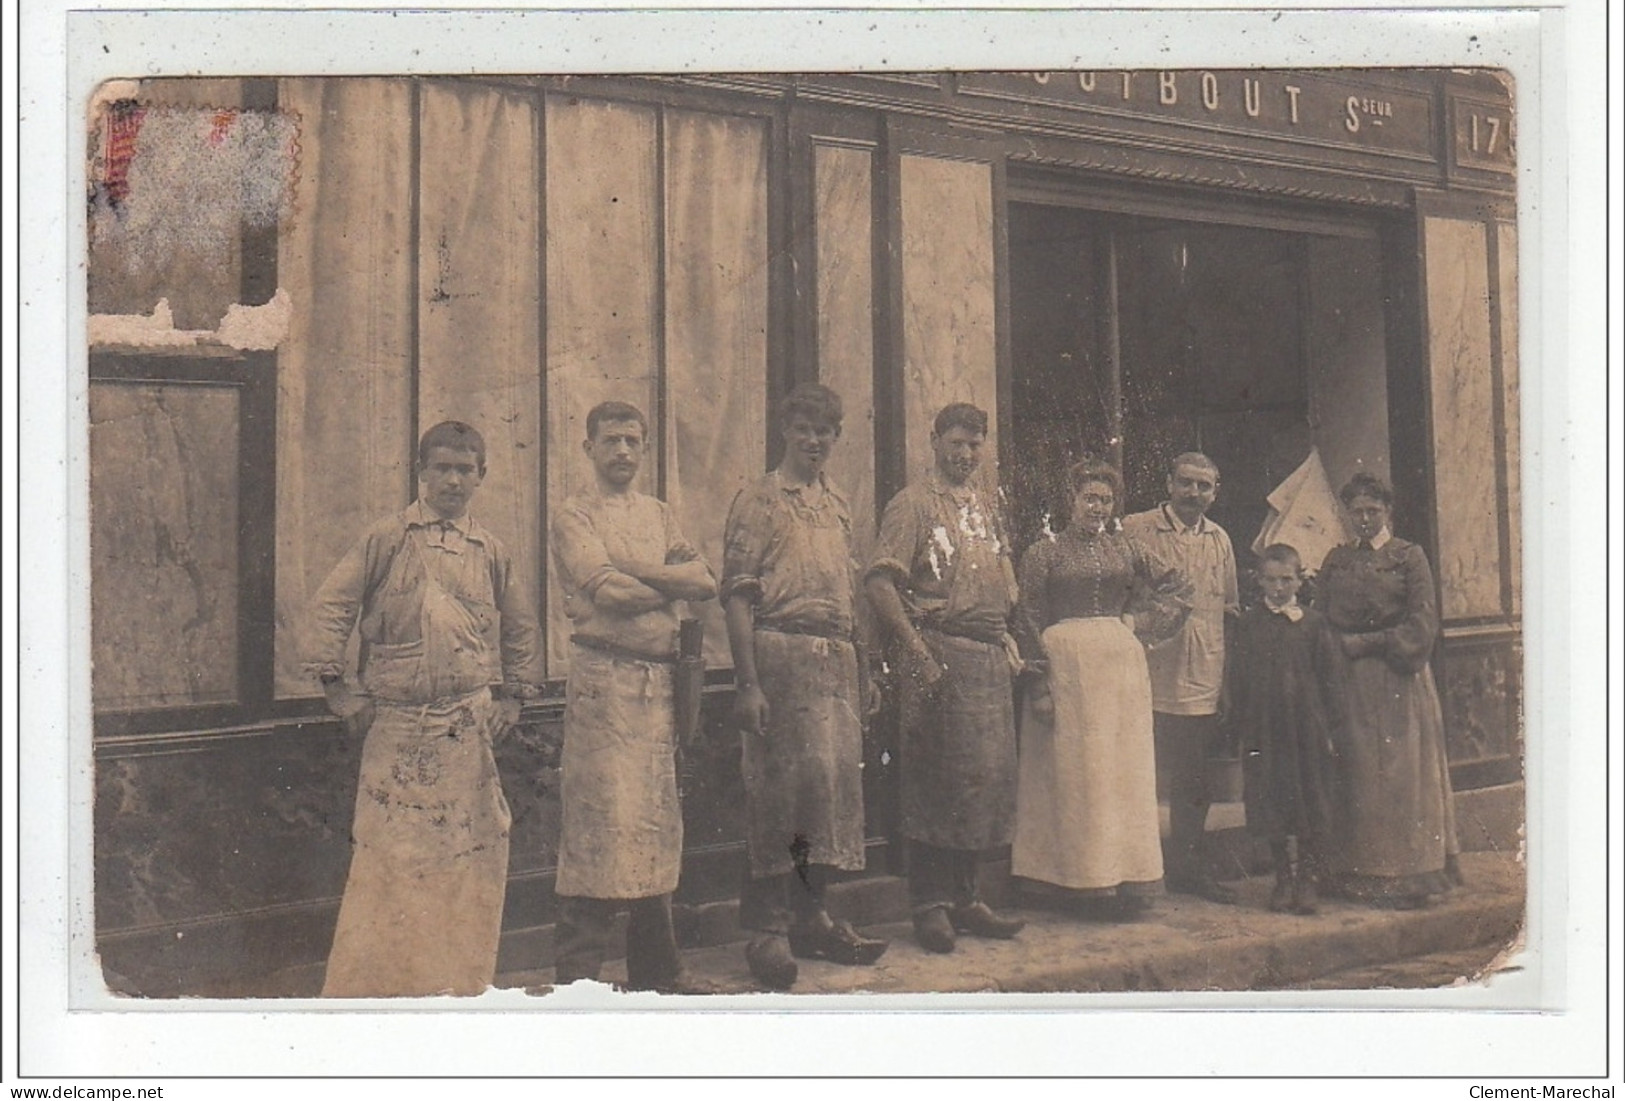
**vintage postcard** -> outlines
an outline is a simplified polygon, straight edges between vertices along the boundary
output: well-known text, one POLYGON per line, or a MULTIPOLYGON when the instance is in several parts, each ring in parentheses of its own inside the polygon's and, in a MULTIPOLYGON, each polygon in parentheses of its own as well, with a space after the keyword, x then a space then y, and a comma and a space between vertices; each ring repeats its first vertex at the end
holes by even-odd
MULTIPOLYGON (((1541 29, 1478 13, 1516 46, 1484 60, 1437 27, 1438 48, 1213 64, 1201 49, 1156 59, 1119 27, 1113 48, 875 62, 639 64, 640 46, 604 65, 462 63, 456 51, 510 33, 601 33, 625 12, 403 15, 406 37, 447 33, 448 54, 348 66, 266 47, 252 64, 148 69, 79 62, 72 111, 83 303, 68 306, 78 558, 72 721, 73 1005, 125 1013, 239 1006, 333 1022, 346 1009, 688 1011, 1140 1009, 1536 1008, 1560 987, 1540 919, 1553 850, 1531 851, 1531 809, 1556 801, 1528 686, 1542 640, 1525 490, 1563 478, 1527 465, 1532 364, 1551 369, 1527 260, 1546 91, 1524 62, 1541 29)), ((75 26, 82 50, 129 29, 104 12, 75 26)), ((849 13, 779 13, 822 41, 849 13)), ((380 12, 327 13, 354 32, 380 12)))

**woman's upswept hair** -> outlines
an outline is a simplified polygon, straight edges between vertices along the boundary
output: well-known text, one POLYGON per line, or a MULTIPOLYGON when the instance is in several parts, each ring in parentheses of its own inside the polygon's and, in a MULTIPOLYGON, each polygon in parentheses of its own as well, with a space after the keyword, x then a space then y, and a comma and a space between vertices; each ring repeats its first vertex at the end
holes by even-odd
POLYGON ((1371 473, 1362 471, 1352 476, 1340 491, 1339 498, 1346 507, 1359 497, 1366 497, 1379 501, 1391 509, 1394 497, 1391 487, 1381 478, 1371 473))
POLYGON ((1117 468, 1107 461, 1094 456, 1085 456, 1070 467, 1068 472, 1069 484, 1074 493, 1090 482, 1102 482, 1112 487, 1116 507, 1121 508, 1123 501, 1123 483, 1121 475, 1117 468))

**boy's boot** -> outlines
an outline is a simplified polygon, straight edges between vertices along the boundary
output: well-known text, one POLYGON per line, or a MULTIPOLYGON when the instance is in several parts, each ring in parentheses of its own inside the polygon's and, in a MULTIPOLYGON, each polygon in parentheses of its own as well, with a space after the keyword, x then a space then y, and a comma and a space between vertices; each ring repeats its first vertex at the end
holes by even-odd
POLYGON ((1306 859, 1298 838, 1292 835, 1286 842, 1292 884, 1290 905, 1292 912, 1301 915, 1312 915, 1318 912, 1317 895, 1313 876, 1309 869, 1310 861, 1306 859))
POLYGON ((1294 883, 1295 861, 1290 859, 1288 848, 1289 841, 1271 841, 1272 856, 1276 874, 1276 880, 1269 899, 1268 908, 1273 912, 1287 912, 1291 907, 1294 894, 1294 883))

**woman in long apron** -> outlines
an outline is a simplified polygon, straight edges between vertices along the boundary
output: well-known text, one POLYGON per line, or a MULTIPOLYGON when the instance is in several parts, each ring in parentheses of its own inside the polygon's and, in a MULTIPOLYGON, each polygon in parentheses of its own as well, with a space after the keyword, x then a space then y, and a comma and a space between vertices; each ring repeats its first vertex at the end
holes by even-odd
POLYGON ((1119 531, 1114 521, 1122 484, 1118 471, 1107 463, 1087 459, 1072 468, 1073 520, 1060 534, 1049 534, 1028 550, 1019 568, 1023 657, 1044 669, 1043 681, 1028 692, 1023 717, 1012 868, 1014 875, 1060 887, 1073 899, 1104 901, 1113 916, 1133 916, 1161 891, 1163 873, 1155 773, 1151 691, 1143 644, 1135 629, 1163 638, 1177 630, 1190 606, 1185 580, 1119 531))

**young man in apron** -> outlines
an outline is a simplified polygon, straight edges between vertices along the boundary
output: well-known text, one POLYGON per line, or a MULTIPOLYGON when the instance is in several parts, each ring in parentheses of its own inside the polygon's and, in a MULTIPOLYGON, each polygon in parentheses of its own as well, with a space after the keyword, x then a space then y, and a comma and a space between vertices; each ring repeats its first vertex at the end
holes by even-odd
POLYGON ((566 501, 552 522, 552 551, 572 628, 561 780, 562 820, 557 879, 556 982, 596 979, 610 947, 614 917, 621 907, 630 909, 626 935, 627 984, 630 989, 705 993, 704 983, 683 974, 672 925, 671 897, 680 875, 683 829, 676 782, 674 680, 679 628, 678 602, 712 600, 718 591, 712 572, 680 530, 666 503, 632 489, 646 446, 647 420, 634 405, 606 401, 588 412, 584 449, 594 467, 594 487, 566 501))
POLYGON ((1020 662, 1007 626, 1017 598, 1009 548, 991 498, 974 480, 989 426, 986 412, 972 405, 956 402, 937 413, 931 437, 935 463, 927 477, 897 493, 885 510, 874 556, 866 577, 866 590, 900 667, 901 830, 909 842, 909 878, 916 941, 929 952, 952 952, 956 933, 1002 939, 1014 938, 1025 922, 999 915, 979 898, 976 870, 981 852, 1009 844, 1013 833, 1017 771, 1012 691, 1012 667, 1020 662))
POLYGON ((1193 586, 1193 606, 1183 628, 1171 638, 1149 648, 1146 655, 1152 687, 1156 769, 1159 793, 1168 802, 1171 822, 1165 857, 1165 880, 1168 891, 1196 895, 1217 903, 1234 904, 1237 892, 1213 878, 1203 846, 1206 819, 1212 802, 1207 776, 1208 761, 1220 738, 1222 688, 1224 680, 1226 617, 1239 614, 1239 595, 1234 552, 1227 532, 1206 515, 1216 498, 1220 478, 1215 462, 1200 452, 1186 452, 1172 460, 1167 480, 1168 500, 1153 509, 1123 517, 1123 532, 1141 543, 1158 559, 1177 568, 1193 586))
POLYGON ((507 872, 510 817, 493 756, 493 741, 518 719, 521 702, 536 693, 540 678, 535 605, 505 546, 466 512, 485 472, 485 441, 470 425, 449 420, 427 430, 418 448, 420 496, 409 508, 378 523, 347 553, 318 592, 312 609, 307 668, 320 679, 330 708, 355 735, 364 735, 353 832, 351 864, 323 988, 324 996, 368 997, 482 993, 494 978, 507 872), (346 646, 359 620, 360 658, 354 686, 346 674, 346 646))
POLYGON ((741 732, 747 819, 748 874, 741 899, 741 924, 754 933, 745 950, 752 976, 771 989, 788 988, 797 978, 797 957, 852 965, 873 964, 887 948, 887 941, 862 936, 848 922, 832 920, 824 905, 825 890, 832 870, 861 870, 865 865, 862 779, 861 664, 855 640, 852 523, 847 501, 825 476, 827 460, 841 430, 841 399, 827 387, 809 383, 789 393, 778 418, 786 449, 778 468, 736 496, 727 519, 722 591, 735 669, 735 722, 741 732))

